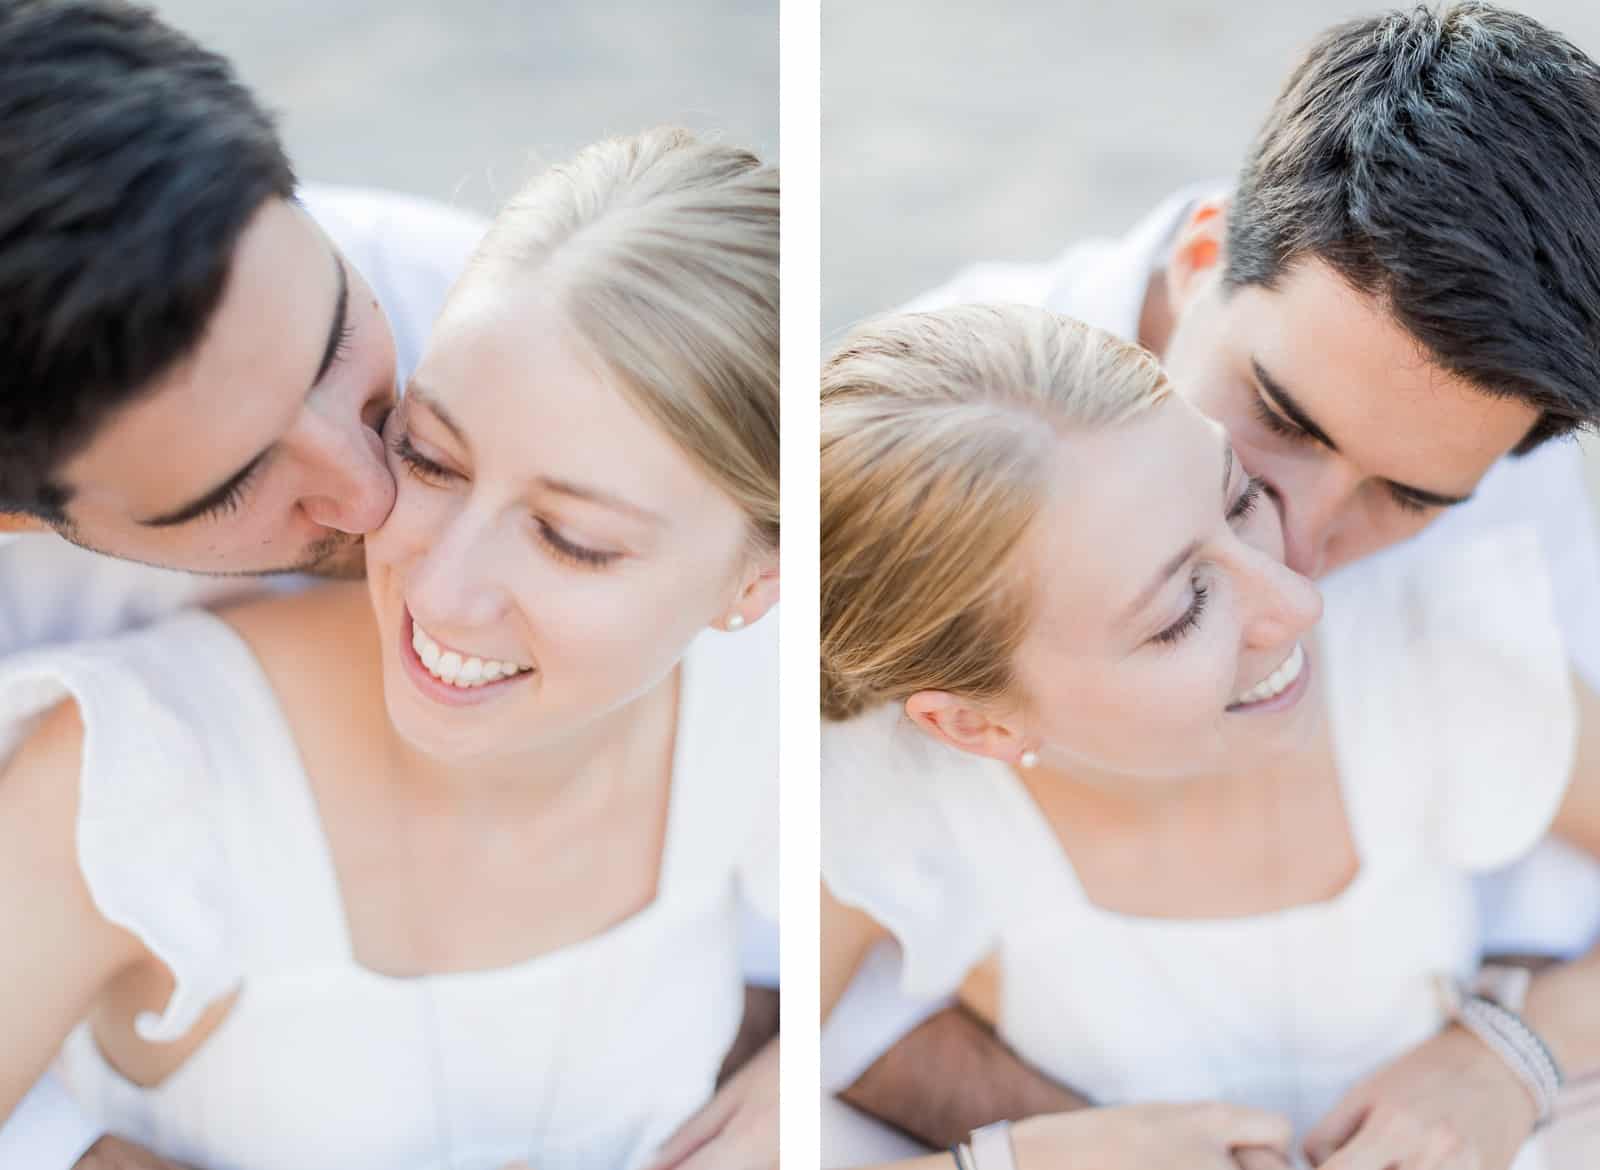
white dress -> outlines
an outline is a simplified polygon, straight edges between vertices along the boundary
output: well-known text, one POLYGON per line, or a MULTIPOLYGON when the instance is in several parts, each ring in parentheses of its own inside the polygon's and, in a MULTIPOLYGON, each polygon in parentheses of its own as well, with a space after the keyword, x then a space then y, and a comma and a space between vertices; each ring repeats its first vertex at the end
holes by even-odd
POLYGON ((709 1095, 742 1013, 737 904, 741 893, 775 914, 776 653, 774 624, 699 638, 685 655, 665 849, 656 900, 638 914, 594 937, 508 968, 405 979, 382 976, 356 963, 329 848, 297 750, 268 681, 245 643, 219 619, 194 611, 121 638, 18 655, 0 667, 0 710, 12 748, 38 713, 71 692, 86 724, 77 846, 84 875, 102 913, 133 931, 174 974, 177 988, 162 1013, 136 1021, 143 1037, 159 1042, 184 1036, 209 1005, 238 990, 237 1002, 199 1050, 157 1088, 139 1088, 111 1069, 85 1024, 65 1044, 56 1069, 86 1110, 110 1131, 207 1170, 496 1170, 517 1158, 543 1170, 638 1167, 709 1095))
POLYGON ((1479 935, 1471 874, 1512 861, 1540 840, 1570 779, 1576 712, 1543 560, 1531 531, 1511 527, 1486 534, 1425 565, 1396 559, 1329 587, 1319 652, 1344 802, 1361 867, 1350 886, 1326 901, 1261 915, 1205 920, 1146 918, 1105 911, 1090 902, 1057 838, 1009 767, 939 745, 889 706, 823 731, 824 876, 837 897, 870 913, 899 942, 903 992, 923 998, 953 994, 971 968, 995 953, 1002 969, 997 1031, 1027 1062, 1099 1103, 1220 1099, 1286 1112, 1303 1136, 1359 1078, 1433 1034, 1443 1023, 1433 976, 1466 977, 1479 962, 1479 935))

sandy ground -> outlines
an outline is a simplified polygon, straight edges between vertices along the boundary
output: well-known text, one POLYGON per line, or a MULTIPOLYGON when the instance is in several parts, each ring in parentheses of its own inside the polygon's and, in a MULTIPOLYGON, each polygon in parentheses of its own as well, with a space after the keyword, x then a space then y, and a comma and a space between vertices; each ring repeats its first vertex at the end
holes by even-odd
MULTIPOLYGON (((1333 23, 1385 7, 1337 0, 1230 0, 1197 4, 1179 0, 823 0, 823 327, 826 340, 863 316, 892 307, 974 260, 1042 260, 1080 236, 1120 232, 1165 194, 1190 181, 1230 177, 1284 78, 1316 32, 1333 23)), ((1592 54, 1600 57, 1600 7, 1591 0, 1525 0, 1515 6, 1550 24, 1592 54)), ((1600 444, 1589 442, 1591 482, 1600 501, 1600 444)))
POLYGON ((489 213, 541 163, 560 159, 592 139, 668 122, 713 132, 775 160, 778 146, 777 71, 778 0, 607 0, 272 0, 166 0, 154 6, 173 23, 232 58, 246 80, 278 111, 298 172, 309 179, 386 186, 436 198, 489 213))

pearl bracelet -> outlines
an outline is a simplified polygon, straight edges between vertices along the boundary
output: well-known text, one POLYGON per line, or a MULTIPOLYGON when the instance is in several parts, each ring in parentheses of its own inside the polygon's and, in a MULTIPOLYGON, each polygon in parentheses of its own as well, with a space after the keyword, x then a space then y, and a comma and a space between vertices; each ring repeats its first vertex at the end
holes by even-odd
POLYGON ((1514 1010, 1483 995, 1474 994, 1458 985, 1450 984, 1445 1003, 1447 1017, 1479 1039, 1506 1064, 1533 1099, 1537 1112, 1536 1127, 1545 1125, 1553 1114, 1565 1077, 1544 1040, 1514 1010))
POLYGON ((981 1127, 970 1134, 970 1148, 971 1160, 977 1170, 1018 1170, 1013 1145, 1010 1134, 1011 1122, 1004 1120, 981 1127))

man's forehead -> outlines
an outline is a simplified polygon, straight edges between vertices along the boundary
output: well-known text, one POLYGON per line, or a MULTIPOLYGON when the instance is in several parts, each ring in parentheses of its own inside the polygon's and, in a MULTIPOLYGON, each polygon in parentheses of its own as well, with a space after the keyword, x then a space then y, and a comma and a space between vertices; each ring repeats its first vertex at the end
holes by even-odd
POLYGON ((1468 494, 1493 461, 1519 443, 1537 421, 1538 412, 1520 400, 1492 395, 1442 367, 1371 297, 1359 293, 1324 265, 1300 263, 1291 268, 1277 287, 1240 289, 1232 343, 1245 361, 1265 371, 1345 454, 1369 474, 1447 494, 1468 494))

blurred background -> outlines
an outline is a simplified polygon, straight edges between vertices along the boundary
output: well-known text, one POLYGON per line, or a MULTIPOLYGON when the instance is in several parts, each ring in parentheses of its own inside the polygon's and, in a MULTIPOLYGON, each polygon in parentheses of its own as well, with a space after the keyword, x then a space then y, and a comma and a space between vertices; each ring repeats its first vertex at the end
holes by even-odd
POLYGON ((558 161, 594 139, 669 122, 712 133, 776 162, 778 143, 778 0, 617 0, 589 5, 578 0, 274 0, 158 0, 153 5, 166 19, 232 59, 244 78, 279 116, 292 159, 302 179, 387 187, 433 198, 488 215, 543 163, 558 161))
MULTIPOLYGON (((1341 0, 1228 0, 1195 5, 1181 0, 982 0, 823 0, 822 323, 826 350, 840 331, 864 316, 890 309, 976 260, 1047 260, 1080 236, 1120 234, 1164 196, 1190 181, 1231 178, 1279 88, 1316 33, 1335 22, 1399 5, 1341 0)), ((1592 56, 1600 57, 1600 5, 1591 0, 1502 0, 1556 28, 1592 56)), ((1600 501, 1600 442, 1587 440, 1591 485, 1600 501)))

